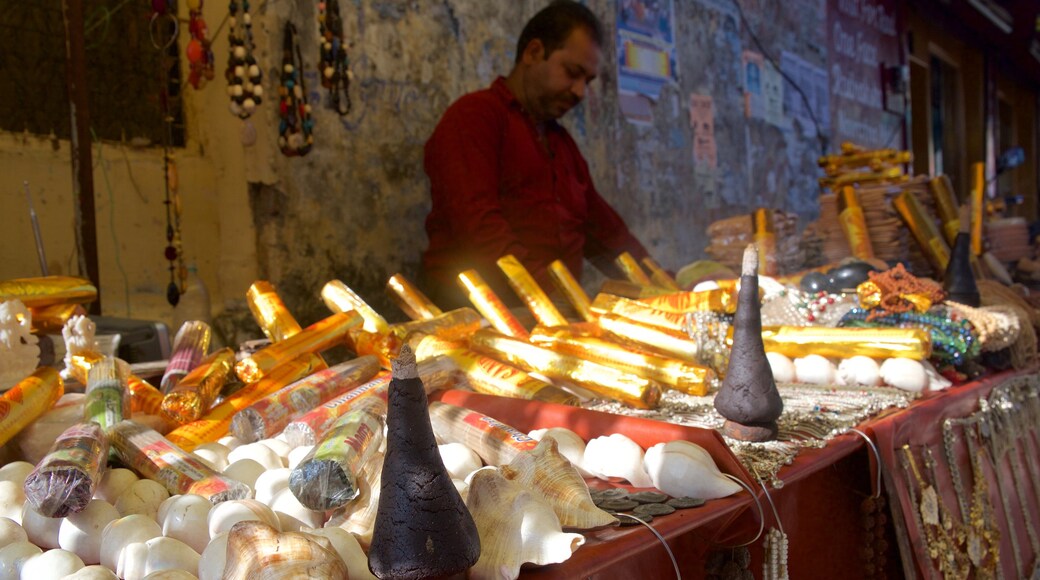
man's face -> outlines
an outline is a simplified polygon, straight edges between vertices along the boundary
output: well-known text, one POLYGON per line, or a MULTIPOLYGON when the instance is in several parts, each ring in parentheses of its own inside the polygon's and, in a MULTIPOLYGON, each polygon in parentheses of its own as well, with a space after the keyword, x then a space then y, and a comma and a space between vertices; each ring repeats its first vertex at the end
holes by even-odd
POLYGON ((528 69, 524 77, 527 105, 530 113, 538 122, 560 118, 584 98, 589 84, 597 75, 601 58, 601 49, 584 27, 578 27, 572 31, 563 45, 547 56, 540 40, 531 41, 524 56, 528 69))

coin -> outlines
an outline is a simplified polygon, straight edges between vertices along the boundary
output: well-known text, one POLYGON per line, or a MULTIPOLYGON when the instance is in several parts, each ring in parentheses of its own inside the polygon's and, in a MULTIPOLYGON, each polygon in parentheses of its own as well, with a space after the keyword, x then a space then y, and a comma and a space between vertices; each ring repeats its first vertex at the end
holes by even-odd
POLYGON ((603 510, 623 511, 631 510, 640 504, 635 501, 627 499, 613 499, 611 500, 604 500, 595 504, 603 510))
POLYGON ((660 504, 665 502, 668 500, 668 496, 663 493, 651 491, 643 491, 635 493, 629 495, 629 499, 636 501, 642 504, 660 504))
POLYGON ((676 509, 686 509, 698 507, 704 504, 706 500, 695 498, 684 497, 680 498, 673 498, 664 503, 676 509))
POLYGON ((676 511, 675 508, 665 504, 653 503, 655 504, 641 504, 633 509, 633 513, 638 516, 647 515, 656 517, 670 514, 676 511))
POLYGON ((607 488, 609 489, 595 490, 590 490, 590 494, 594 500, 601 499, 601 500, 618 499, 623 499, 629 497, 629 492, 623 488, 607 488))
POLYGON ((628 526, 639 525, 637 519, 643 522, 648 523, 654 519, 652 515, 646 514, 636 514, 632 515, 626 514, 618 514, 622 516, 618 518, 621 526, 628 526))

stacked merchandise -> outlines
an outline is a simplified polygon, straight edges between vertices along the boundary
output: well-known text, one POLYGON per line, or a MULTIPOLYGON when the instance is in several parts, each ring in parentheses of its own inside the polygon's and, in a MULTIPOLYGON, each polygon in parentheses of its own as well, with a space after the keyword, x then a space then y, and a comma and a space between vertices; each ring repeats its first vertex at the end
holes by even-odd
POLYGON ((909 152, 890 149, 870 150, 845 141, 841 146, 841 154, 820 157, 817 164, 825 171, 825 177, 819 179, 821 189, 828 190, 832 193, 839 193, 844 186, 898 184, 907 181, 908 177, 901 166, 910 162, 911 156, 909 152))
MULTIPOLYGON (((710 242, 705 252, 715 260, 732 270, 739 272, 742 254, 747 245, 754 240, 752 215, 744 214, 713 222, 708 228, 710 242)), ((814 235, 808 238, 799 234, 797 214, 772 209, 772 221, 774 229, 776 250, 776 261, 780 273, 789 273, 798 271, 813 263, 807 260, 808 251, 802 239, 809 239, 813 254, 818 252, 819 243, 814 235)))

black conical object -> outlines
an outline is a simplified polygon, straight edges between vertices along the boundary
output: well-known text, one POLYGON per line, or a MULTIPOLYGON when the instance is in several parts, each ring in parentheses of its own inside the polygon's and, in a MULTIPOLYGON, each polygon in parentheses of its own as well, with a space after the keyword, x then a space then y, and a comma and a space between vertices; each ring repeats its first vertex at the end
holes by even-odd
POLYGON ((382 470, 381 492, 368 560, 371 572, 380 579, 417 579, 449 577, 464 572, 476 563, 480 555, 480 542, 476 526, 443 464, 430 422, 426 392, 418 374, 414 352, 406 345, 392 362, 393 377, 389 386, 386 449, 382 470))
POLYGON ((970 218, 970 210, 965 206, 961 208, 960 225, 943 279, 943 287, 947 294, 947 300, 973 307, 980 307, 981 299, 971 263, 971 237, 967 230, 970 218))
POLYGON ((757 276, 758 252, 753 244, 744 251, 741 284, 733 327, 733 343, 726 375, 714 401, 715 409, 727 419, 722 432, 729 437, 749 441, 765 441, 775 439, 777 435, 777 420, 783 411, 783 403, 778 391, 764 350, 757 276))

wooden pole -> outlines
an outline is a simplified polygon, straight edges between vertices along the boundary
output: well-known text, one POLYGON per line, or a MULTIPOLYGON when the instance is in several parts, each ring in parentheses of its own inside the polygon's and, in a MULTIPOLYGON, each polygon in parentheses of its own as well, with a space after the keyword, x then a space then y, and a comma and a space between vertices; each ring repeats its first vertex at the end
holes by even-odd
POLYGON ((71 149, 73 194, 77 202, 75 206, 75 218, 80 274, 85 273, 92 283, 98 290, 98 299, 91 304, 90 312, 98 315, 101 311, 101 288, 99 274, 95 203, 93 179, 88 87, 86 81, 86 63, 84 29, 83 0, 62 0, 62 9, 65 28, 67 81, 71 121, 71 149))

